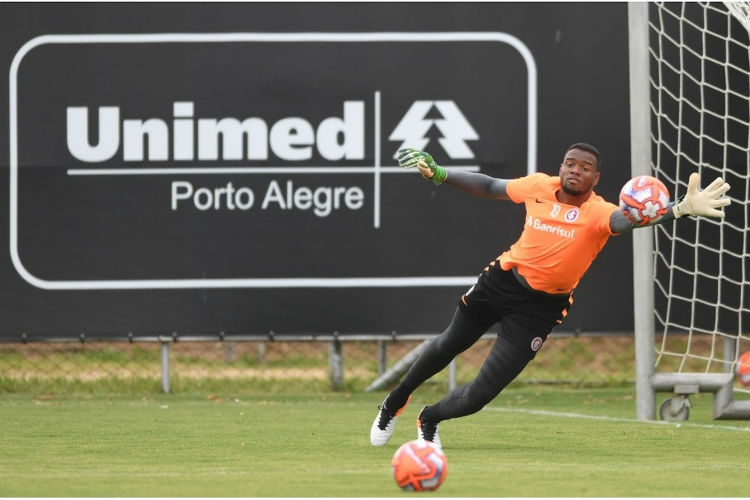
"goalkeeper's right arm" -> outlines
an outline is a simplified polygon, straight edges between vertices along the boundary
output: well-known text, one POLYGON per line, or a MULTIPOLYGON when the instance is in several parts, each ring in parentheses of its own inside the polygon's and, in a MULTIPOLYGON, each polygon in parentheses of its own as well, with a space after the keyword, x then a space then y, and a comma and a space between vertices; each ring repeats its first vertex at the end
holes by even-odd
POLYGON ((509 180, 491 177, 484 174, 455 170, 448 171, 436 163, 429 153, 415 149, 408 148, 399 150, 397 158, 400 166, 407 168, 417 167, 423 177, 430 180, 437 185, 448 184, 474 195, 494 199, 509 199, 506 188, 509 180))

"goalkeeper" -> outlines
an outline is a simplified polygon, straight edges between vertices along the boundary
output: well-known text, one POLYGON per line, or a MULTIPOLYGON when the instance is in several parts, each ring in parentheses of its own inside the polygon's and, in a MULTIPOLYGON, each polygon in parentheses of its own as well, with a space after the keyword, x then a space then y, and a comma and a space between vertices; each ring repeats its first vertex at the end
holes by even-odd
MULTIPOLYGON (((437 426, 441 421, 475 413, 496 397, 533 359, 552 329, 563 320, 572 302, 572 293, 581 278, 610 236, 628 232, 636 227, 617 206, 606 201, 593 191, 600 178, 600 154, 594 146, 578 142, 566 149, 557 177, 539 173, 511 180, 495 178, 483 174, 443 169, 428 153, 414 149, 401 149, 398 154, 399 165, 406 168, 417 167, 423 177, 438 185, 447 184, 473 195, 525 204, 526 222, 519 240, 484 269, 473 286, 461 296, 452 319, 446 330, 429 343, 399 384, 385 399, 371 427, 371 445, 384 446, 393 434, 398 417, 417 387, 444 368, 456 356, 471 346, 496 323, 500 323, 500 332, 476 378, 471 382, 452 391, 436 404, 423 407, 417 418, 418 437, 441 444, 437 426)), ((687 193, 682 200, 670 204, 668 212, 651 224, 661 224, 685 215, 723 217, 723 208, 731 203, 725 195, 730 186, 719 178, 702 191, 698 189, 701 177, 695 173, 690 176, 687 193)))

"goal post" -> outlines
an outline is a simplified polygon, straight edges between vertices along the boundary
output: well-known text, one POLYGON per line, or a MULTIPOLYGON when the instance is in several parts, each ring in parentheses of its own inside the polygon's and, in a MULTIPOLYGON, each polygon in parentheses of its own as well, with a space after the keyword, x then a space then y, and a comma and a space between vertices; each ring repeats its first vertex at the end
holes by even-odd
MULTIPOLYGON (((636 406, 637 418, 645 420, 653 419, 655 415, 655 395, 651 382, 654 369, 654 338, 655 326, 653 313, 639 314, 638 311, 653 311, 654 298, 652 277, 654 273, 653 258, 653 227, 641 229, 632 233, 633 249, 633 282, 634 290, 640 290, 646 293, 634 293, 634 329, 636 376, 636 406)), ((631 176, 651 175, 651 143, 650 110, 649 61, 649 45, 648 4, 644 2, 629 2, 628 7, 629 35, 629 46, 631 137, 631 176)))
POLYGON ((740 353, 750 350, 750 100, 750 10, 748 2, 632 2, 628 4, 631 123, 631 174, 657 176, 669 187, 674 199, 686 193, 689 174, 699 171, 704 186, 720 175, 733 187, 728 194, 733 202, 724 219, 697 218, 633 231, 634 307, 637 418, 644 420, 656 418, 656 392, 674 393, 658 410, 662 418, 687 419, 689 412, 689 395, 699 392, 714 393, 714 418, 750 418, 750 392, 734 381, 734 370, 740 353))

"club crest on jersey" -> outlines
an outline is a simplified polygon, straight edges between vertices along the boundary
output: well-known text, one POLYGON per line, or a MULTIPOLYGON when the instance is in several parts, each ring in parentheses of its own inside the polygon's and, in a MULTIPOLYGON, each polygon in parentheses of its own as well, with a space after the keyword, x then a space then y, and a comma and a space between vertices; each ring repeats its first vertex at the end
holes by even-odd
POLYGON ((571 209, 570 209, 566 212, 565 217, 566 222, 575 222, 578 218, 580 213, 578 208, 573 208, 571 209))
POLYGON ((532 351, 536 352, 540 349, 543 343, 543 341, 541 337, 535 337, 531 342, 530 348, 531 346, 532 351))

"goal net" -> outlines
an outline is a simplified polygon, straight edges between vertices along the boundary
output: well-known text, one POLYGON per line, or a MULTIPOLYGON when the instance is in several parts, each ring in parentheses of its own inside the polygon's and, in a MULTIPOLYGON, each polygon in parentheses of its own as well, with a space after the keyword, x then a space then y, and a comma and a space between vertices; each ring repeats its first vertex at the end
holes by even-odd
MULTIPOLYGON (((653 227, 650 269, 654 287, 653 300, 639 300, 636 293, 636 314, 653 315, 653 356, 648 361, 651 368, 637 361, 637 369, 650 371, 651 399, 655 392, 671 392, 678 398, 659 408, 662 419, 673 415, 685 420, 689 407, 688 395, 697 392, 715 392, 714 417, 719 418, 750 418, 749 390, 733 378, 740 354, 750 350, 750 211, 748 200, 750 196, 750 9, 747 2, 659 2, 645 4, 648 35, 648 116, 650 168, 652 174, 666 183, 675 199, 686 193, 689 174, 700 172, 703 186, 721 176, 732 186, 728 194, 732 201, 724 219, 695 218, 653 227)), ((639 418, 654 418, 653 410, 649 416, 639 414, 639 418)))

